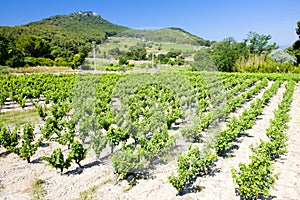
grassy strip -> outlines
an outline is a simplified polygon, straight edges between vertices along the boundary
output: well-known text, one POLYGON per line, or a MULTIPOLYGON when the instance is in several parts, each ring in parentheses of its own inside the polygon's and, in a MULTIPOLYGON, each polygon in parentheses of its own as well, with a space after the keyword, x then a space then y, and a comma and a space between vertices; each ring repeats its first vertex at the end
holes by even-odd
POLYGON ((39 66, 37 67, 31 67, 13 68, 9 68, 8 71, 10 73, 22 73, 20 74, 29 73, 74 73, 78 71, 76 70, 74 70, 70 67, 55 67, 39 66))
POLYGON ((38 116, 37 109, 29 109, 31 110, 18 111, 14 111, 2 113, 0 113, 0 119, 4 124, 17 126, 22 125, 29 122, 30 123, 35 123, 35 122, 40 120, 40 117, 38 116))

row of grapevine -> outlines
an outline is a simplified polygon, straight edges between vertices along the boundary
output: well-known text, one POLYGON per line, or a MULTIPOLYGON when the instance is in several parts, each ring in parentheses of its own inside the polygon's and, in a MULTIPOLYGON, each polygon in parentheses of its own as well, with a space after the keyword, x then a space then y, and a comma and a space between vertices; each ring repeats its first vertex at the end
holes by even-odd
MULTIPOLYGON (((31 162, 31 158, 36 152, 43 142, 48 141, 59 141, 60 145, 65 143, 61 143, 61 140, 54 139, 53 137, 46 138, 43 136, 36 138, 36 135, 33 124, 26 123, 23 128, 17 127, 11 130, 6 126, 1 123, 0 126, 0 146, 4 147, 8 151, 17 154, 21 158, 25 160, 29 163, 31 162)), ((80 161, 85 159, 87 151, 79 141, 74 141, 74 137, 73 137, 70 150, 70 155, 69 153, 68 158, 65 162, 62 156, 64 156, 60 148, 54 150, 54 151, 50 157, 42 156, 43 159, 47 161, 49 165, 57 169, 60 169, 61 173, 70 166, 73 159, 81 168, 80 161)))
MULTIPOLYGON (((115 88, 114 99, 119 99, 124 107, 119 110, 113 109, 106 103, 106 108, 112 109, 116 118, 111 118, 109 125, 105 128, 107 132, 101 136, 95 137, 98 142, 94 147, 99 152, 105 147, 107 142, 111 144, 112 149, 122 142, 124 147, 113 154, 112 159, 115 170, 119 173, 121 177, 125 177, 136 170, 138 170, 158 155, 170 147, 174 141, 173 137, 168 136, 167 130, 176 119, 182 116, 178 110, 186 103, 190 103, 195 102, 191 99, 185 102, 179 101, 183 99, 188 100, 183 98, 186 90, 178 88, 176 95, 172 93, 173 87, 169 81, 164 77, 163 82, 156 77, 152 76, 139 74, 139 76, 125 80, 120 79, 119 83, 115 88), (133 143, 126 145, 125 143, 129 138, 133 139, 133 143), (164 109, 167 113, 156 112, 164 109), (177 101, 174 95, 181 97, 177 101), (154 151, 150 151, 146 149, 157 149, 154 151), (167 117, 170 113, 173 118, 167 117), (155 137, 155 143, 151 142, 155 137), (147 161, 142 164, 142 160, 147 161), (179 113, 174 115, 172 112, 179 113), (162 83, 168 87, 162 86, 162 83)), ((257 91, 267 84, 266 80, 258 84, 257 91)), ((255 81, 248 81, 247 86, 251 85, 255 81)), ((245 83, 238 87, 245 89, 245 83)), ((176 76, 175 80, 180 80, 176 76)))
POLYGON ((6 104, 7 101, 11 101, 18 105, 24 109, 26 101, 31 101, 33 105, 34 105, 42 99, 44 99, 46 104, 51 102, 55 103, 59 101, 62 101, 69 97, 73 88, 74 80, 75 75, 64 75, 38 74, 33 75, 24 75, 20 76, 14 75, 0 75, 0 87, 1 85, 0 94, 0 108, 3 108, 6 104))
POLYGON ((287 128, 287 124, 290 119, 288 112, 290 111, 290 105, 292 101, 295 83, 293 81, 289 81, 286 85, 286 91, 282 100, 277 109, 274 113, 275 118, 271 119, 269 128, 267 129, 266 134, 270 140, 266 141, 261 140, 257 147, 251 147, 253 154, 250 158, 250 164, 240 163, 237 171, 233 166, 231 170, 234 181, 238 186, 239 194, 243 197, 247 199, 256 199, 259 195, 266 196, 270 196, 270 190, 273 186, 278 176, 274 172, 274 161, 287 151, 286 147, 286 143, 288 139, 285 131, 287 128))
MULTIPOLYGON (((200 116, 200 122, 198 126, 199 127, 199 131, 204 131, 204 130, 209 128, 209 126, 213 124, 217 119, 225 119, 227 116, 248 99, 249 99, 257 93, 264 87, 267 85, 268 82, 265 78, 264 80, 255 85, 256 86, 252 88, 245 93, 234 98, 229 99, 229 100, 217 107, 213 109, 209 112, 200 116)), ((252 84, 250 81, 248 84, 252 84)))
MULTIPOLYGON (((190 148, 187 153, 183 155, 181 153, 178 157, 176 167, 177 165, 177 176, 173 175, 168 178, 168 180, 178 191, 180 193, 189 185, 195 180, 195 177, 200 176, 206 175, 208 173, 203 173, 201 170, 208 172, 212 165, 217 159, 217 154, 222 155, 228 151, 232 147, 233 143, 238 135, 243 131, 252 127, 257 116, 261 114, 263 108, 274 94, 275 94, 280 85, 281 85, 282 81, 275 81, 269 89, 264 92, 263 98, 252 102, 250 108, 245 110, 238 119, 234 116, 227 124, 225 130, 220 130, 216 135, 216 140, 211 144, 207 144, 207 149, 211 146, 215 147, 215 152, 206 150, 206 148, 203 150, 205 153, 200 154, 198 147, 190 148)), ((250 97, 258 92, 264 86, 266 86, 268 81, 265 79, 260 82, 255 90, 251 91, 251 89, 248 91, 250 95, 244 95, 248 97, 248 98, 243 97, 245 101, 250 97)))
POLYGON ((184 190, 186 186, 192 183, 196 176, 203 176, 209 174, 210 171, 213 163, 217 160, 217 155, 212 151, 204 152, 206 153, 201 152, 197 146, 193 147, 189 146, 188 152, 185 154, 180 154, 178 155, 177 164, 177 170, 178 176, 172 175, 168 177, 168 182, 169 182, 176 188, 180 195, 180 193, 184 190))
POLYGON ((227 124, 225 129, 221 130, 216 133, 216 137, 217 139, 215 143, 215 147, 218 154, 219 155, 223 155, 231 149, 233 145, 235 140, 239 135, 242 132, 252 127, 257 117, 262 114, 263 109, 269 101, 271 97, 275 94, 279 87, 282 82, 283 81, 275 81, 269 89, 265 91, 262 98, 260 99, 255 100, 257 101, 251 103, 250 108, 243 111, 239 118, 233 117, 227 124))

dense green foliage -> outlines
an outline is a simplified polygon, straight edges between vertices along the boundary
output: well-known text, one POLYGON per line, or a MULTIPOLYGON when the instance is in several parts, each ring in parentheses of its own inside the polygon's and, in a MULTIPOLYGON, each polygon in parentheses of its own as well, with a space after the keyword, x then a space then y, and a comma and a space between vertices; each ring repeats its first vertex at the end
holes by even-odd
POLYGON ((177 168, 178 176, 174 176, 174 175, 168 177, 168 181, 177 189, 179 193, 188 185, 191 184, 195 176, 202 176, 206 175, 210 172, 212 164, 217 160, 217 155, 213 152, 211 151, 205 154, 201 155, 201 152, 198 147, 193 147, 193 149, 190 145, 188 152, 185 155, 179 154, 177 162, 177 168))
POLYGON ((65 161, 64 156, 60 148, 54 150, 50 157, 43 157, 48 163, 50 166, 56 169, 60 169, 60 172, 62 175, 63 169, 68 169, 71 165, 71 160, 69 156, 65 161))
MULTIPOLYGON (((176 65, 180 66, 185 64, 183 53, 181 50, 172 50, 165 54, 162 54, 154 55, 155 57, 155 62, 158 62, 162 64, 166 64, 171 65, 171 66, 176 65)), ((149 57, 150 59, 150 56, 149 57)))
POLYGON ((133 48, 128 52, 124 53, 119 59, 119 63, 120 65, 124 64, 128 64, 127 61, 128 60, 146 60, 147 58, 147 53, 145 48, 133 48))
POLYGON ((95 13, 89 12, 78 12, 68 15, 59 15, 55 16, 25 25, 13 27, 0 27, 0 35, 1 39, 0 48, 1 53, 0 54, 1 65, 7 65, 11 67, 21 67, 25 65, 32 66, 42 65, 51 66, 70 66, 74 68, 80 65, 90 50, 92 41, 99 43, 103 42, 107 37, 129 29, 125 27, 115 25, 105 20, 95 13))
POLYGON ((300 21, 298 21, 297 24, 296 33, 298 36, 298 40, 295 41, 293 45, 289 48, 288 49, 289 53, 290 53, 296 57, 297 65, 299 65, 300 63, 300 21))
POLYGON ((198 71, 216 71, 215 66, 215 64, 211 58, 210 51, 211 50, 203 48, 199 50, 198 50, 194 56, 194 63, 192 64, 193 70, 198 71))
POLYGON ((202 71, 211 71, 216 70, 226 72, 244 72, 281 73, 299 73, 297 55, 299 54, 297 45, 298 41, 291 47, 283 51, 278 49, 277 43, 270 43, 271 35, 266 35, 250 32, 245 40, 239 43, 231 37, 227 38, 220 42, 212 43, 210 49, 206 50, 202 49, 197 52, 194 57, 193 70, 202 71))
POLYGON ((127 30, 128 28, 120 26, 115 25, 107 21, 100 16, 95 13, 89 12, 79 12, 68 15, 58 15, 25 25, 14 27, 0 27, 4 35, 9 36, 15 39, 22 35, 34 35, 42 37, 45 39, 50 41, 57 46, 66 48, 67 49, 71 48, 71 50, 75 52, 79 50, 80 46, 86 45, 86 42, 97 41, 95 42, 100 43, 104 40, 109 36, 127 30))
POLYGON ((238 43, 232 38, 228 38, 223 41, 218 43, 216 43, 212 46, 211 57, 213 61, 214 61, 217 67, 218 71, 232 72, 236 71, 236 68, 235 63, 240 56, 247 56, 247 46, 243 43, 238 43))
POLYGON ((273 50, 278 49, 278 47, 276 44, 276 43, 269 44, 269 40, 273 37, 270 35, 260 35, 257 33, 253 32, 249 32, 248 35, 247 39, 245 41, 248 45, 250 54, 257 54, 255 55, 267 54, 271 52, 273 50))
POLYGON ((271 39, 271 35, 260 35, 254 32, 250 32, 247 39, 239 43, 231 37, 227 38, 220 42, 215 43, 211 46, 211 50, 210 52, 211 58, 214 62, 217 67, 218 71, 224 71, 229 72, 240 71, 244 68, 243 64, 248 65, 249 58, 253 55, 260 56, 269 54, 273 50, 278 48, 275 43, 273 44, 269 44, 269 40, 271 39))

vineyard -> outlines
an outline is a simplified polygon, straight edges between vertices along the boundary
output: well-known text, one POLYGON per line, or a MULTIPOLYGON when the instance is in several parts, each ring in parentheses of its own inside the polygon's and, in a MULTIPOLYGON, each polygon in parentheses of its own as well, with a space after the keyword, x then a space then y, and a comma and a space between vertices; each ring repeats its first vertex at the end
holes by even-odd
POLYGON ((266 198, 283 199, 297 199, 300 195, 299 149, 300 133, 297 127, 300 119, 300 92, 299 75, 225 73, 205 72, 185 72, 183 73, 149 73, 113 74, 64 74, 0 75, 0 158, 1 162, 0 181, 0 199, 241 199, 262 199, 266 198), (16 111, 23 112, 34 112, 38 119, 28 120, 24 123, 4 123, 5 118, 16 111))

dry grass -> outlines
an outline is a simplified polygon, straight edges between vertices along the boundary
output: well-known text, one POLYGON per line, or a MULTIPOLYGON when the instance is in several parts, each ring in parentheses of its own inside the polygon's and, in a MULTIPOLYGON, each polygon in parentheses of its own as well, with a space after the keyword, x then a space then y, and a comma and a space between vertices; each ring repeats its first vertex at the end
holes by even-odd
POLYGON ((98 186, 93 186, 91 187, 87 190, 80 192, 80 194, 78 200, 91 200, 96 199, 95 194, 95 193, 98 188, 98 186))
POLYGON ((2 113, 0 113, 0 120, 5 124, 16 126, 22 125, 29 122, 32 123, 34 123, 40 120, 40 117, 39 117, 36 109, 29 109, 31 110, 18 111, 14 111, 2 113))
POLYGON ((77 70, 73 70, 72 68, 68 67, 53 67, 39 66, 37 67, 30 67, 14 68, 10 68, 9 71, 11 73, 23 74, 26 73, 75 73, 79 71, 77 70))
POLYGON ((45 199, 45 196, 47 193, 43 186, 43 185, 45 182, 44 180, 37 178, 36 178, 33 183, 32 186, 32 200, 40 200, 45 199))

